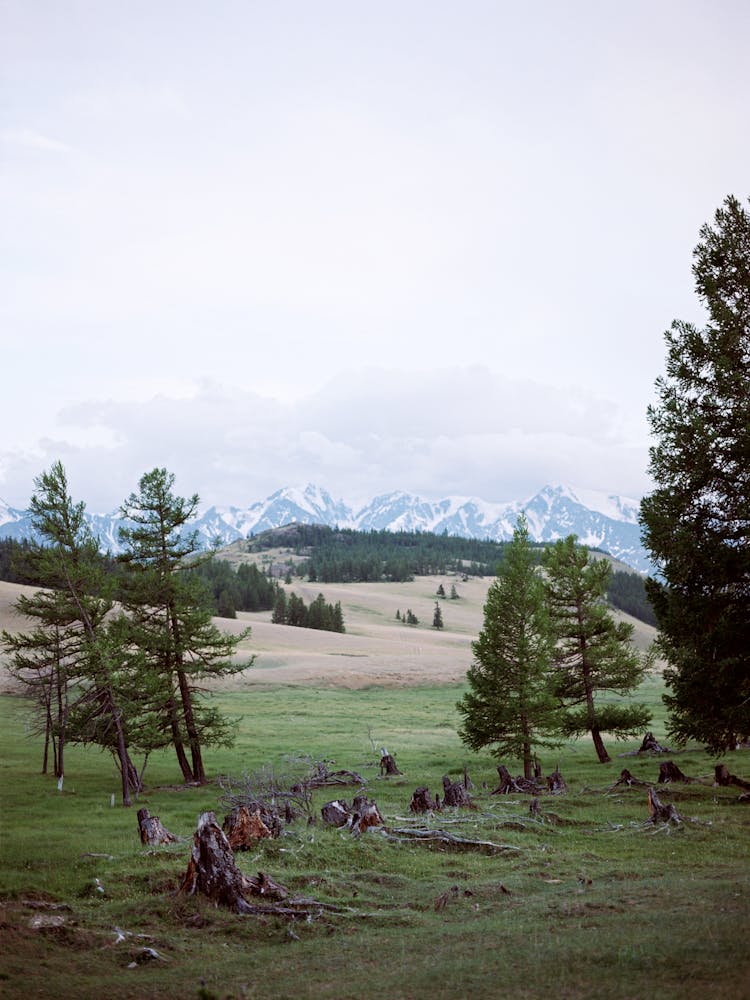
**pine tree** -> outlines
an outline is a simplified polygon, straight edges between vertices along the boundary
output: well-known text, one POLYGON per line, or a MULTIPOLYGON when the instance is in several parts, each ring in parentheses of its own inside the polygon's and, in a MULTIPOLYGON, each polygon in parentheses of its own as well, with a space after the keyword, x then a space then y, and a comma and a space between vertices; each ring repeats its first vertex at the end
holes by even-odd
POLYGON ((709 312, 705 329, 676 320, 665 336, 667 347, 666 374, 656 380, 658 402, 647 411, 656 443, 650 450, 650 473, 657 486, 640 504, 644 543, 651 551, 658 574, 646 586, 658 621, 660 651, 669 663, 664 675, 669 691, 664 698, 670 712, 670 735, 680 743, 696 738, 718 754, 735 746, 739 738, 750 737, 750 211, 731 195, 716 213, 713 226, 703 225, 693 256, 697 295, 709 312))
POLYGON ((525 777, 531 778, 535 747, 556 745, 553 736, 557 727, 558 705, 551 688, 550 672, 554 643, 546 610, 543 583, 536 569, 536 556, 531 547, 525 518, 521 515, 496 579, 490 586, 484 608, 484 626, 473 646, 474 662, 467 674, 470 689, 456 706, 465 719, 459 734, 465 744, 476 751, 488 745, 496 757, 507 755, 522 759, 525 777))
POLYGON ((36 479, 29 507, 34 532, 42 541, 31 545, 28 555, 37 582, 55 594, 41 592, 19 603, 19 610, 38 621, 33 633, 2 637, 13 654, 16 668, 22 667, 24 657, 37 658, 45 642, 52 654, 51 679, 62 705, 57 735, 63 737, 63 745, 58 747, 57 769, 62 777, 64 739, 97 743, 112 752, 120 770, 123 806, 131 805, 130 790, 138 788, 138 777, 128 751, 128 717, 132 723, 138 711, 139 696, 129 664, 113 637, 117 619, 113 620, 112 579, 106 576, 98 545, 87 524, 84 503, 74 503, 68 490, 67 473, 58 461, 36 479), (69 700, 70 680, 76 678, 75 701, 69 700))
POLYGON ((155 469, 140 478, 138 493, 132 493, 120 510, 127 523, 119 532, 124 551, 121 560, 126 570, 122 601, 129 618, 129 642, 142 653, 145 664, 161 679, 162 726, 169 734, 185 781, 207 782, 202 750, 205 745, 230 745, 232 738, 232 726, 221 713, 203 704, 199 690, 204 680, 244 669, 248 664, 235 664, 232 659, 240 642, 248 636, 249 630, 233 636, 222 634, 211 621, 212 610, 209 597, 200 580, 184 570, 199 556, 198 534, 187 527, 199 504, 197 494, 186 500, 173 494, 174 476, 163 469, 155 469))
POLYGON ((435 607, 433 616, 432 627, 439 630, 443 628, 444 626, 441 609, 439 604, 436 600, 435 607))
POLYGON ((599 704, 597 696, 601 692, 613 692, 623 697, 630 695, 643 678, 649 660, 641 656, 632 644, 633 626, 623 622, 616 622, 605 600, 611 574, 611 564, 605 559, 594 559, 585 548, 578 546, 576 537, 571 535, 548 548, 542 558, 546 572, 546 591, 551 623, 557 642, 554 657, 556 676, 555 691, 565 708, 562 726, 565 734, 571 736, 590 732, 600 763, 611 760, 603 743, 602 732, 612 733, 617 739, 642 731, 652 717, 644 705, 599 704))

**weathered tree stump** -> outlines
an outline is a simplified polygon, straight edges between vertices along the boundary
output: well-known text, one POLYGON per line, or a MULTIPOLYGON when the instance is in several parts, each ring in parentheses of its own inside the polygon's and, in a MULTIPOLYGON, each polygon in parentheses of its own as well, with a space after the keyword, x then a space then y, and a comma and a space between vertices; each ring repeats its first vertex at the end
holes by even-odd
POLYGON ((383 818, 375 802, 370 800, 365 796, 358 796, 354 800, 351 812, 351 824, 350 828, 353 836, 359 836, 368 829, 375 826, 383 826, 384 822, 383 818))
POLYGON ((664 753, 671 752, 668 748, 660 745, 651 732, 647 732, 638 751, 640 753, 650 752, 651 753, 664 753))
POLYGON ((324 804, 321 808, 321 812, 322 818, 325 823, 339 827, 343 826, 349 821, 350 811, 348 804, 343 800, 333 800, 324 804))
POLYGON ((441 808, 439 798, 433 799, 427 786, 420 786, 413 792, 411 802, 409 808, 411 812, 418 814, 437 811, 441 808))
POLYGON ((559 772, 559 765, 554 772, 546 778, 547 787, 548 791, 557 794, 561 794, 567 792, 567 785, 560 771, 559 772))
POLYGON ((750 781, 732 775, 724 764, 717 764, 715 767, 715 775, 714 784, 720 786, 724 787, 732 785, 745 789, 750 789, 750 781))
POLYGON ((533 818, 541 818, 541 812, 538 798, 533 798, 530 803, 529 808, 529 812, 533 818))
POLYGON ((692 780, 687 776, 671 761, 665 761, 660 764, 658 779, 658 783, 664 784, 678 781, 688 783, 692 780))
POLYGON ((673 803, 663 804, 659 799, 654 789, 649 786, 648 795, 648 800, 650 815, 650 819, 645 822, 652 824, 663 823, 671 823, 680 824, 682 820, 673 803))
POLYGON ((348 827, 353 836, 358 836, 372 826, 384 825, 384 821, 376 804, 365 796, 357 796, 350 808, 344 800, 336 800, 326 803, 321 810, 322 817, 325 822, 338 827, 348 827))
POLYGON ((381 748, 380 769, 381 775, 389 776, 390 775, 400 775, 404 772, 400 771, 392 755, 387 752, 385 748, 381 748))
POLYGON ((217 905, 224 906, 238 913, 256 912, 244 897, 245 881, 235 862, 233 853, 226 836, 219 826, 215 814, 209 811, 199 817, 190 860, 179 892, 192 896, 199 892, 210 899, 217 905))
POLYGON ((463 774, 463 787, 468 791, 474 790, 474 786, 468 773, 467 765, 464 765, 463 774))
POLYGON ((444 775, 442 779, 444 794, 443 799, 444 805, 449 806, 475 809, 476 807, 467 792, 462 782, 451 782, 449 775, 444 775))
POLYGON ((138 810, 137 816, 140 838, 142 844, 152 846, 167 843, 178 842, 178 837, 164 828, 157 816, 150 816, 149 811, 145 807, 138 810))
POLYGON ((648 783, 634 777, 628 769, 623 769, 617 782, 612 785, 609 790, 611 790, 620 785, 625 785, 630 787, 635 786, 647 786, 648 783))
POLYGON ((526 779, 521 776, 513 778, 507 768, 503 765, 498 765, 497 769, 500 780, 500 783, 497 788, 493 790, 491 794, 508 794, 512 793, 523 794, 529 793, 534 794, 542 790, 535 779, 526 779))
POLYGON ((259 808, 252 812, 245 806, 239 806, 224 817, 223 830, 233 851, 254 849, 260 839, 273 837, 273 833, 263 820, 259 808))

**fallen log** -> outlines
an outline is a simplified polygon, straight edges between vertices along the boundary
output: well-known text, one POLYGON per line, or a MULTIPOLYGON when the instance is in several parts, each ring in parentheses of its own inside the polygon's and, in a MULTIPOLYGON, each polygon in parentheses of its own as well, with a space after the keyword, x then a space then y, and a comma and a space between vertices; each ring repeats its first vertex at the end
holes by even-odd
POLYGON ((158 816, 150 816, 149 811, 144 808, 140 808, 137 813, 137 819, 141 844, 152 846, 168 843, 173 843, 178 841, 178 837, 166 829, 161 823, 158 816))
MULTIPOLYGON (((750 781, 738 777, 731 774, 725 764, 716 764, 715 771, 714 784, 720 786, 724 787, 732 785, 745 789, 750 789, 750 781)), ((744 796, 739 797, 744 801, 744 796)))
POLYGON ((682 822, 682 818, 677 811, 673 803, 663 804, 659 799, 654 789, 649 786, 648 795, 648 802, 650 814, 650 818, 646 821, 646 825, 652 824, 663 823, 667 824, 671 822, 678 825, 682 822))
POLYGON ((680 781, 685 783, 689 783, 693 780, 687 776, 671 761, 665 761, 660 764, 658 779, 658 783, 664 784, 672 782, 680 781))
POLYGON ((259 840, 274 836, 272 831, 262 818, 260 808, 251 813, 247 806, 242 805, 237 807, 224 817, 223 830, 233 851, 254 849, 259 840))

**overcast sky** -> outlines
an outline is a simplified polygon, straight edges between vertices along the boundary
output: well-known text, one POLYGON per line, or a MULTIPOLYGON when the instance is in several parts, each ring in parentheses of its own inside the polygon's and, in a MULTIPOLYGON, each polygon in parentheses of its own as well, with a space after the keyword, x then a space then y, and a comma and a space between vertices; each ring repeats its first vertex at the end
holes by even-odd
POLYGON ((204 502, 245 506, 281 486, 314 482, 352 503, 395 488, 434 498, 457 493, 497 501, 524 498, 551 480, 638 497, 648 488, 646 410, 664 362, 664 332, 674 318, 704 321, 689 269, 698 231, 728 194, 750 195, 750 5, 744 0, 461 2, 182 0, 0 0, 0 233, 2 265, 0 296, 0 498, 25 508, 36 476, 58 457, 67 465, 73 495, 94 511, 114 510, 148 469, 165 466, 176 474, 178 493, 199 493, 204 502))

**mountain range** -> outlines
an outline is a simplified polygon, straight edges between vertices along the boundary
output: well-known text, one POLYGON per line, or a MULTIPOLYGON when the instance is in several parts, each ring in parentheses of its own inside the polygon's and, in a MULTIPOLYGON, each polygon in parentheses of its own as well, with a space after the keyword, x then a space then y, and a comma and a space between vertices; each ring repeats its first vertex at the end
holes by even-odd
MULTIPOLYGON (((511 538, 519 513, 525 512, 531 538, 536 541, 551 541, 574 533, 585 546, 600 548, 643 574, 653 570, 647 552, 641 544, 637 500, 559 485, 548 485, 526 500, 497 504, 474 498, 453 496, 434 501, 400 491, 379 495, 357 510, 332 496, 323 488, 310 484, 304 487, 285 487, 246 508, 214 505, 198 516, 192 525, 207 546, 217 539, 224 544, 293 522, 321 524, 361 530, 421 531, 501 541, 511 538)), ((33 534, 27 513, 7 506, 0 499, 0 537, 28 538, 33 534)), ((99 537, 102 550, 119 551, 117 512, 108 515, 88 514, 93 532, 99 537)))

